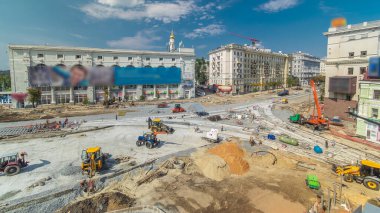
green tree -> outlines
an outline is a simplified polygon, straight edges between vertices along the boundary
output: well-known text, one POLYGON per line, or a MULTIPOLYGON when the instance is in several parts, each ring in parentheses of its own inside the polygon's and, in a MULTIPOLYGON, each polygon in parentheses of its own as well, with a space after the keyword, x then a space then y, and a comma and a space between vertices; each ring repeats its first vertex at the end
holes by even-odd
POLYGON ((5 71, 0 71, 0 91, 11 91, 11 81, 10 74, 9 70, 5 71))
POLYGON ((195 64, 195 78, 198 83, 202 85, 206 84, 208 80, 207 69, 208 65, 208 61, 207 63, 204 58, 200 58, 202 59, 196 59, 195 64))
POLYGON ((103 105, 107 106, 105 107, 108 108, 110 103, 109 102, 109 91, 107 87, 105 87, 104 89, 103 87, 104 98, 103 105))
POLYGON ((36 88, 29 88, 27 89, 28 93, 28 99, 32 104, 33 108, 35 108, 36 107, 38 103, 41 98, 42 93, 41 90, 40 90, 36 88))
POLYGON ((298 85, 299 85, 299 79, 297 77, 290 75, 289 77, 288 75, 287 82, 288 87, 292 87, 298 85))

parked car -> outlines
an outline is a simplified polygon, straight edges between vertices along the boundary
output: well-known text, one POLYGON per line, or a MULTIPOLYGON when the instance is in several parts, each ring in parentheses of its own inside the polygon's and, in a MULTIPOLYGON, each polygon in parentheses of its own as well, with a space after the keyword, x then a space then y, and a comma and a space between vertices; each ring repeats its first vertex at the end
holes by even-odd
POLYGON ((161 102, 163 103, 159 103, 157 106, 157 108, 167 108, 168 106, 169 105, 165 102, 161 102))

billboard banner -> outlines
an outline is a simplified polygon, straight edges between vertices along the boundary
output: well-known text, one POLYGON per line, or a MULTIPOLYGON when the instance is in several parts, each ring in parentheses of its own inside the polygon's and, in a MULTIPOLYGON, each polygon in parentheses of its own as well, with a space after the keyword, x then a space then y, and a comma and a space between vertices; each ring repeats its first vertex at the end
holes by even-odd
POLYGON ((148 85, 155 84, 177 84, 181 83, 181 69, 176 67, 165 68, 165 67, 150 68, 144 67, 145 68, 135 67, 114 67, 114 84, 118 86, 127 85, 139 85, 150 84, 148 85))
POLYGON ((120 67, 116 66, 112 67, 97 66, 88 68, 82 65, 75 65, 67 68, 65 65, 59 65, 51 67, 41 64, 39 65, 28 67, 28 73, 29 85, 32 87, 53 86, 57 87, 64 86, 113 86, 152 84, 177 84, 181 82, 181 69, 176 67, 167 68, 163 67, 154 68, 150 67, 139 68, 133 67, 120 67))

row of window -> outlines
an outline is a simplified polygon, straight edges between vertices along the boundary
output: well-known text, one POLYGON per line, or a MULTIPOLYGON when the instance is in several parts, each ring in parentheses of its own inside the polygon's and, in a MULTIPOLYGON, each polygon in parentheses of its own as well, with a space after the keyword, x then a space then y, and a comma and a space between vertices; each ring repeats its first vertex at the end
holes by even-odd
MULTIPOLYGON (((64 55, 62 54, 57 54, 57 59, 64 59, 64 55)), ((82 59, 82 55, 75 55, 75 59, 78 60, 82 59)), ((44 58, 44 54, 40 53, 38 55, 37 53, 37 58, 44 58)), ((103 60, 103 56, 99 56, 101 55, 97 56, 98 61, 99 60, 103 60)), ((120 58, 117 56, 113 56, 113 60, 117 60, 120 58)), ((150 61, 151 58, 146 56, 145 61, 150 61)), ((133 59, 133 57, 128 57, 128 61, 132 61, 133 59)), ((176 61, 176 58, 171 58, 172 63, 173 62, 176 61)), ((161 57, 160 56, 159 61, 163 61, 165 59, 161 57)))
MULTIPOLYGON (((360 67, 360 74, 362 75, 366 73, 367 68, 365 67, 360 67)), ((354 71, 354 68, 353 67, 349 67, 348 70, 348 75, 353 75, 354 71)))
MULTIPOLYGON (((366 57, 367 55, 367 51, 361 51, 360 53, 360 57, 366 57)), ((349 56, 350 58, 355 57, 355 52, 349 52, 349 56)))

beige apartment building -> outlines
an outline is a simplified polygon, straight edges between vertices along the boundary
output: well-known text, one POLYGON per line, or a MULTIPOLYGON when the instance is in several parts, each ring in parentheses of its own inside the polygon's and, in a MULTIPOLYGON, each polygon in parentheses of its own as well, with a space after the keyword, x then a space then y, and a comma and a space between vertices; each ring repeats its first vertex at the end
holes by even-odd
POLYGON ((325 114, 328 116, 339 116, 344 119, 348 117, 346 112, 348 108, 355 109, 357 106, 359 91, 359 85, 358 81, 363 79, 368 67, 368 61, 370 57, 379 56, 380 21, 373 21, 371 22, 364 22, 359 24, 349 25, 342 27, 335 27, 329 28, 328 32, 323 33, 328 38, 327 51, 327 55, 325 63, 326 80, 325 89, 325 114))
POLYGON ((271 89, 274 81, 279 86, 285 86, 288 74, 289 62, 289 56, 280 52, 276 53, 268 49, 259 49, 253 46, 230 44, 228 45, 222 46, 209 52, 209 60, 210 64, 209 73, 209 84, 232 86, 234 93, 247 93, 271 89))

